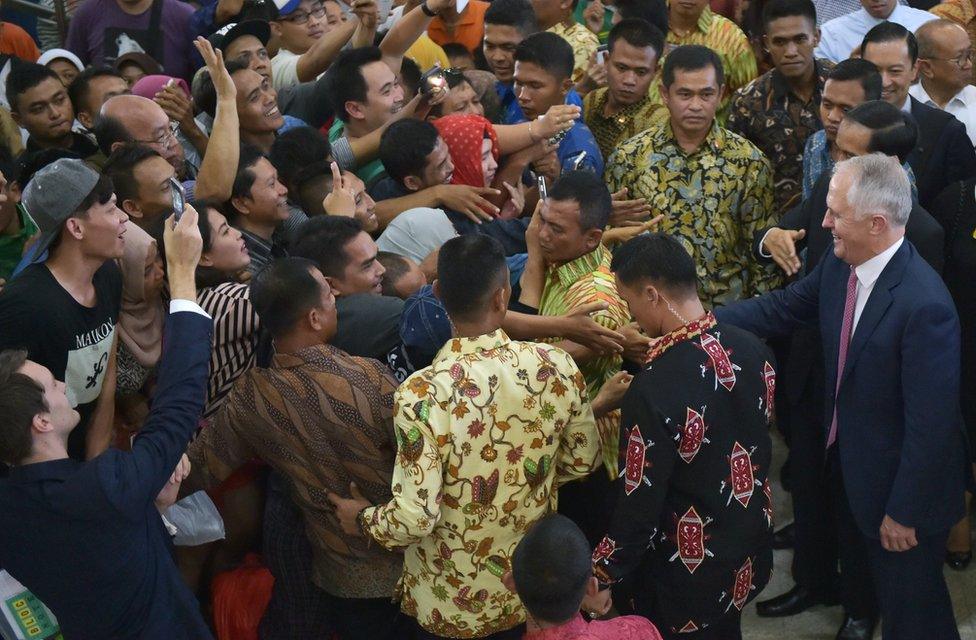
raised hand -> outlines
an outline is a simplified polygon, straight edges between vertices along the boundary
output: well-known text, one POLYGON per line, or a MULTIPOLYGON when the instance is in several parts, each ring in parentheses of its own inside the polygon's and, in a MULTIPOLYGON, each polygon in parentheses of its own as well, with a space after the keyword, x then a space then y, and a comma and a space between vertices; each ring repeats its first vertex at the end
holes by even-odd
POLYGON ((473 187, 466 185, 440 185, 435 187, 438 191, 438 202, 448 209, 462 213, 477 224, 494 219, 499 214, 499 208, 486 199, 485 196, 496 196, 500 194, 500 190, 484 187, 473 187))
POLYGON ((202 37, 197 37, 194 44, 204 61, 214 85, 218 100, 222 98, 236 99, 236 88, 230 75, 227 71, 222 53, 219 49, 215 49, 208 40, 202 37))
POLYGON ((346 185, 337 163, 334 160, 331 164, 333 180, 332 190, 323 200, 323 208, 327 214, 331 215, 349 217, 355 217, 356 209, 356 195, 354 190, 350 186, 346 185))

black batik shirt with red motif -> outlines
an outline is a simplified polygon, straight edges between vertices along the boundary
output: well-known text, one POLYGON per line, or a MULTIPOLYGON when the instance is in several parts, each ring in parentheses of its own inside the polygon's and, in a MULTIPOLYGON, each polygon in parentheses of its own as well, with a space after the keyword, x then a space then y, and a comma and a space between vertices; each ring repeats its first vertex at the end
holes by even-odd
POLYGON ((657 626, 676 632, 705 629, 726 614, 741 609, 760 592, 769 580, 772 564, 771 540, 772 522, 771 494, 767 478, 771 457, 769 426, 772 422, 775 381, 774 360, 768 348, 753 335, 729 325, 719 325, 710 313, 664 336, 651 351, 644 370, 635 377, 623 401, 621 428, 621 466, 616 510, 606 536, 594 552, 594 571, 604 585, 627 580, 637 612, 650 617, 657 626))

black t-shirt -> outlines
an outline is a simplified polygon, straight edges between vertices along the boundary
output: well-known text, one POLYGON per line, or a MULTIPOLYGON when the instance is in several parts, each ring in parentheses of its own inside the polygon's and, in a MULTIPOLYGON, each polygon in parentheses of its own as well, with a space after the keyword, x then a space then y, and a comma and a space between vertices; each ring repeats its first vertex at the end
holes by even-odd
POLYGON ((388 353, 400 344, 399 328, 404 302, 398 298, 367 293, 352 294, 336 297, 337 321, 337 333, 331 344, 351 355, 372 358, 386 362, 388 353))
POLYGON ((115 262, 109 260, 96 272, 93 280, 97 303, 91 308, 82 306, 62 287, 43 263, 30 266, 5 287, 0 296, 0 349, 26 348, 30 359, 48 368, 56 378, 66 383, 68 400, 80 412, 81 420, 69 438, 69 456, 83 460, 88 422, 102 388, 119 315, 122 284, 121 274, 115 262))

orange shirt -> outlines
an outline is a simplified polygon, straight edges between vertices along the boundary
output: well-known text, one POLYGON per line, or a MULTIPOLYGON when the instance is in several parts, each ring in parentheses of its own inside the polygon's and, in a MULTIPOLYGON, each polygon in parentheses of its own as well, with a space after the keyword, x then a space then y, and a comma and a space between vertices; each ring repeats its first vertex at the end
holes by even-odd
POLYGON ((473 53, 481 45, 484 32, 484 15, 491 3, 480 0, 470 0, 460 17, 453 34, 449 34, 443 21, 439 16, 434 18, 429 25, 427 33, 435 43, 442 46, 447 43, 454 42, 460 43, 473 53))
POLYGON ((0 53, 10 55, 31 62, 36 62, 40 55, 39 50, 35 42, 27 32, 19 26, 15 24, 3 21, 0 25, 0 53))

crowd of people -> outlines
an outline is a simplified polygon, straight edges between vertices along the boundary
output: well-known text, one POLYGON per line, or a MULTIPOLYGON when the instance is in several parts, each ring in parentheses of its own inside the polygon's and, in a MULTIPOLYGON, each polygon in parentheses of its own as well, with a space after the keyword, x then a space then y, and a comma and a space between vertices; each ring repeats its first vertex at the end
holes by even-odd
POLYGON ((85 0, 67 3, 67 36, 5 9, 0 40, 0 572, 30 591, 68 639, 255 638, 573 640, 742 639, 742 611, 770 582, 774 549, 792 548, 792 589, 757 601, 759 617, 793 616, 815 606, 839 606, 837 640, 938 638, 960 638, 942 568, 965 571, 972 558, 968 503, 976 457, 976 373, 976 74, 976 6, 969 0, 281 0, 85 0), (271 576, 242 613, 247 631, 230 630, 221 586, 243 564, 271 576), (792 513, 774 513, 775 478, 792 494, 792 513), (785 466, 772 468, 774 436, 790 449, 785 466))

